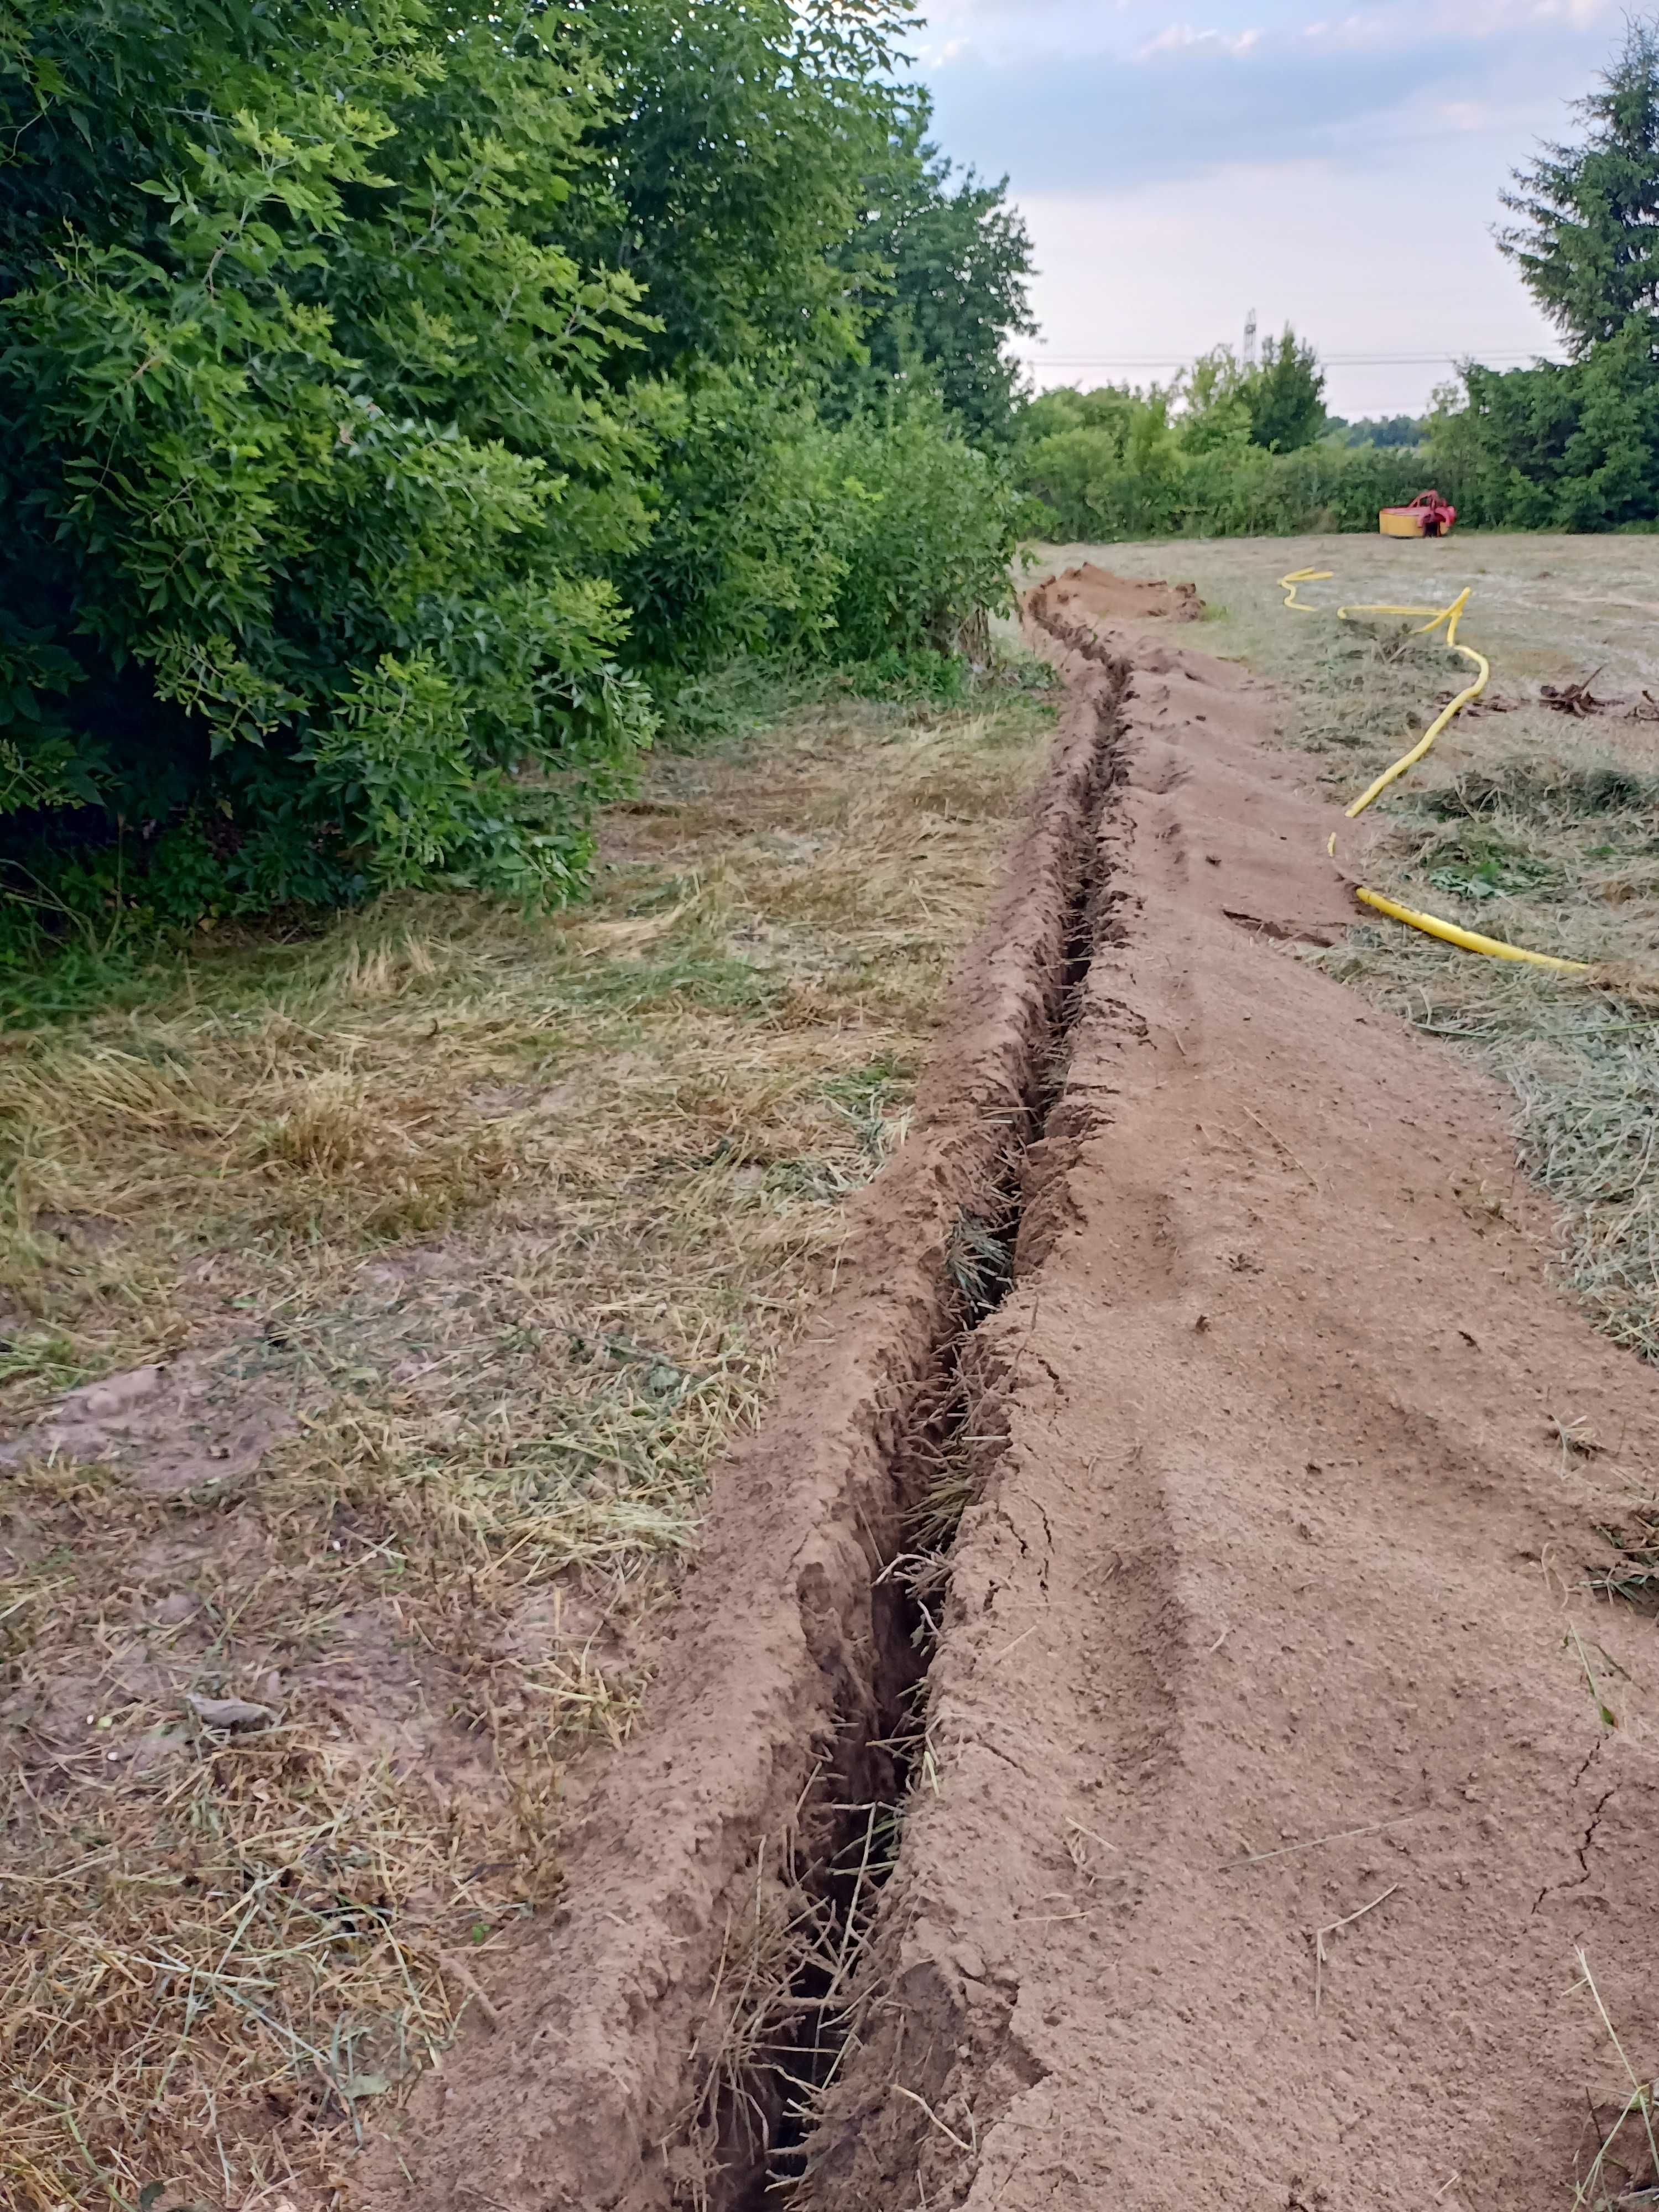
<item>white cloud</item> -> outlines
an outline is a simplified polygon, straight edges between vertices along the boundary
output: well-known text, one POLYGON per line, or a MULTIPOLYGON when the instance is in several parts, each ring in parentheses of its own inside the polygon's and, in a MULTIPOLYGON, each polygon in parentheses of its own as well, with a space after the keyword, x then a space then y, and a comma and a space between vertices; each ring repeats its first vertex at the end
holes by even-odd
POLYGON ((1540 141, 1574 132, 1565 104, 1587 90, 1620 40, 1623 0, 935 0, 934 29, 952 56, 930 70, 943 150, 1010 183, 1032 228, 1042 275, 1034 296, 1051 357, 1045 380, 1159 378, 1222 337, 1236 338, 1252 305, 1268 330, 1290 319, 1328 355, 1369 357, 1333 365, 1329 403, 1345 415, 1416 410, 1448 372, 1444 356, 1472 353, 1498 365, 1554 347, 1553 336, 1491 238, 1501 188, 1540 141))
POLYGON ((1374 13, 1353 12, 1339 20, 1321 19, 1302 27, 1298 36, 1307 45, 1328 51, 1355 52, 1371 51, 1390 42, 1399 43, 1402 32, 1398 15, 1390 21, 1374 13))
POLYGON ((1255 27, 1232 34, 1213 28, 1200 29, 1184 24, 1169 26, 1136 50, 1134 59, 1144 60, 1157 54, 1198 49, 1243 57, 1260 45, 1263 33, 1255 27))
POLYGON ((1622 19, 1627 11, 1617 0, 1474 0, 1470 23, 1482 35, 1522 29, 1530 25, 1563 25, 1582 32, 1599 25, 1611 26, 1622 19))

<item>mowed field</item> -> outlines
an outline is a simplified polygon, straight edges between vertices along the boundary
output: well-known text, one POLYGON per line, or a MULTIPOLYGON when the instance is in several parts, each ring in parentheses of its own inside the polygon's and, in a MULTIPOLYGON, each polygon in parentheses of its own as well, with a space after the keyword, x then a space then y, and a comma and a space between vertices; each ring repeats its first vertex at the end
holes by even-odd
POLYGON ((1465 634, 1493 654, 1496 689, 1514 693, 1601 668, 1607 693, 1659 688, 1659 538, 1640 535, 1596 537, 1459 531, 1442 541, 1403 541, 1360 535, 1038 547, 1035 578, 1087 558, 1127 577, 1176 577, 1195 580, 1210 611, 1205 647, 1245 659, 1263 670, 1295 675, 1304 651, 1280 617, 1279 575, 1303 568, 1329 569, 1334 578, 1325 596, 1346 600, 1444 605, 1467 585, 1473 588, 1465 634))
MULTIPOLYGON (((1639 1893, 1654 1498, 1659 860, 1659 540, 1468 536, 1407 547, 1361 538, 1044 549, 1030 585, 1077 563, 1196 583, 1206 617, 1063 643, 1073 785, 1044 783, 1062 694, 1013 656, 961 708, 819 701, 690 754, 662 753, 605 823, 592 902, 541 920, 443 898, 401 902, 286 943, 234 943, 76 981, 0 1042, 4 1173, 0 2116, 8 2207, 281 2212, 615 2202, 739 2209, 791 2188, 807 2212, 944 2203, 1162 2206, 1196 2169, 1196 2203, 1340 2202, 1484 2203, 1459 2161, 1540 2207, 1651 2178, 1582 2147, 1586 2069, 1614 2074, 1559 1906, 1522 1966, 1497 1954, 1522 1892, 1619 1919, 1639 1893), (859 1624, 824 1643, 766 1499, 768 1409, 859 1291, 848 1224, 877 1220, 928 1066, 942 1051, 1009 1155, 945 1241, 931 1362, 859 1417, 891 1463, 896 1535, 836 1525, 842 1557, 871 1552, 859 1624), (742 1703, 714 1682, 722 1644, 675 1624, 712 1510, 714 1554, 698 1621, 749 1613, 818 1681, 864 1667, 902 1591, 904 1662, 779 1765, 792 1816, 725 1808, 662 1737, 669 1705, 708 1771, 742 1703), (1282 611, 1279 574, 1330 568, 1310 599, 1444 601, 1474 586, 1462 635, 1492 657, 1492 695, 1325 860, 1340 811, 1462 679, 1438 647, 1282 611), (1036 790, 1085 811, 1042 933, 975 955, 1018 1013, 1023 1090, 975 1061, 984 1006, 948 986, 997 902, 1036 790), (1469 957, 1359 914, 1353 876, 1475 928, 1594 964, 1592 986, 1469 957), (1160 2086, 1201 2071, 1200 2022, 1231 2007, 1255 2049, 1199 2125, 1160 2086), (1326 2021, 1326 1939, 1372 1910, 1360 2012, 1326 2021), (1574 1883, 1582 1752, 1614 1871, 1574 1883), (759 1435, 761 1480, 719 1526, 721 1455, 759 1435), (731 1825, 728 1889, 650 1892, 653 1865, 718 1863, 731 1825), (607 2027, 584 2075, 558 2036, 579 1996, 607 2027), (629 1983, 604 1986, 611 1912, 644 1929, 629 1983), (621 1838, 617 1864, 569 1887, 572 1837, 621 1838), (1608 713, 1555 714, 1539 688, 1589 678, 1608 713), (574 2119, 615 2093, 618 2122, 588 2167, 574 2119), (879 1821, 848 1741, 861 1731, 887 1762, 879 1821), (1352 1829, 1369 1839, 1333 1866, 1279 1854, 1352 1829), (944 1995, 890 2004, 921 1947, 944 1995), (1237 1911, 1211 1874, 1272 1868, 1237 1911), (660 2022, 693 2021, 679 2074, 660 2022)), ((1651 1945, 1596 1953, 1620 2025, 1645 2033, 1651 1945)))
POLYGON ((605 823, 592 899, 541 919, 460 897, 403 900, 284 942, 208 933, 182 954, 125 963, 85 947, 20 1003, 0 1046, 0 2144, 7 2212, 162 2200, 237 2207, 328 2203, 379 2109, 439 2054, 493 1970, 495 1945, 559 1893, 565 1777, 585 1747, 622 1741, 649 1689, 638 1643, 696 1545, 710 1466, 767 1403, 777 1361, 836 1276, 847 1207, 900 1142, 951 965, 984 914, 1054 722, 1045 669, 1024 665, 961 709, 829 701, 687 755, 662 750, 605 823))

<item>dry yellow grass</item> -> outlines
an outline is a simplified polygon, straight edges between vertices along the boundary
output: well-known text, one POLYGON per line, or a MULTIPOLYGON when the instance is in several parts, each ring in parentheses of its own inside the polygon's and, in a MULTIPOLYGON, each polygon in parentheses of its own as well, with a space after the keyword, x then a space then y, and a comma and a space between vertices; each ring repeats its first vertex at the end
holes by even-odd
POLYGON ((842 1205, 898 1141, 949 964, 985 908, 1049 718, 1012 690, 948 714, 821 707, 719 754, 657 761, 640 796, 611 817, 595 900, 537 921, 445 899, 401 902, 300 944, 216 951, 158 981, 148 1000, 0 1042, 0 1395, 13 1456, 0 1522, 0 2120, 8 2208, 326 2205, 346 2186, 356 2136, 482 1999, 495 1933, 556 1893, 561 1774, 585 1742, 621 1740, 644 1692, 637 1632, 693 1542, 710 1462, 763 1405, 778 1354, 811 1310, 841 1242, 842 1205))

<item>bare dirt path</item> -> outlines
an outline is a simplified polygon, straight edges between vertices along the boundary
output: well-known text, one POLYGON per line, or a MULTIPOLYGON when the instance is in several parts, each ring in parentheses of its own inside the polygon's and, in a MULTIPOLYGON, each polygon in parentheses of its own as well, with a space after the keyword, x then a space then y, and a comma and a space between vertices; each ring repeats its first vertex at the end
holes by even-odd
MULTIPOLYGON (((1039 593, 1032 617, 1066 663, 1073 704, 1004 905, 966 975, 917 1136, 873 1192, 864 1243, 771 1433, 726 1476, 648 1726, 597 1787, 562 1924, 544 1934, 439 2089, 425 2089, 377 2169, 378 2200, 406 2208, 759 2206, 781 2179, 805 2212, 1279 2208, 1561 2208, 1617 2109, 1618 2060, 1580 1978, 1580 1948, 1644 2080, 1659 2045, 1650 1896, 1658 1784, 1655 1622, 1586 1587, 1659 1444, 1659 1377, 1610 1346, 1543 1280, 1542 1221, 1516 1180, 1497 1091, 1296 957, 1352 913, 1323 854, 1331 809, 1297 793, 1292 760, 1266 747, 1272 701, 1234 666, 1039 593), (890 1878, 866 1879, 896 1790, 906 1798, 890 1878), (968 1500, 946 1559, 940 1495, 968 1500), (811 2091, 800 2124, 775 2068, 811 2091)), ((1605 2191, 1648 2179, 1633 2149, 1605 2191)))

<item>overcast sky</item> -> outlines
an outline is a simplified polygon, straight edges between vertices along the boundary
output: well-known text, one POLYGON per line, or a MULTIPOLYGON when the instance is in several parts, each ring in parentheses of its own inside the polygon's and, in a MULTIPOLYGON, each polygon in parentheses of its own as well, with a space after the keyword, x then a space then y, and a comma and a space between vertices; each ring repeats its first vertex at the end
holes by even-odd
POLYGON ((1346 416, 1418 410, 1449 371, 1445 356, 1472 353, 1497 365, 1559 349, 1490 237, 1504 181, 1539 140, 1573 128, 1565 103, 1584 91, 1621 35, 1626 9, 1613 0, 1384 0, 1323 13, 1316 0, 1194 0, 1190 16, 1152 0, 933 0, 915 52, 938 104, 937 140, 952 156, 1010 181, 1036 239, 1042 383, 1146 380, 1221 338, 1237 342, 1252 306, 1265 333, 1291 319, 1328 360, 1328 406, 1346 416), (1443 356, 1346 363, 1341 356, 1443 356))

